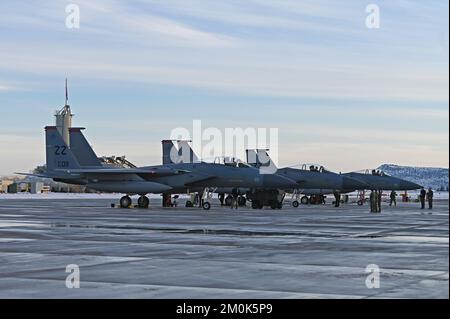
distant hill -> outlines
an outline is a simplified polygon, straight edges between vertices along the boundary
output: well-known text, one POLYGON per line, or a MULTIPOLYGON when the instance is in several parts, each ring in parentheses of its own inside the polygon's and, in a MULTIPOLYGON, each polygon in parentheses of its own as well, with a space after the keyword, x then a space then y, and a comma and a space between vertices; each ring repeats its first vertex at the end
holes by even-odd
POLYGON ((394 165, 395 164, 382 164, 378 169, 383 171, 392 176, 404 179, 422 185, 427 188, 431 187, 436 190, 448 190, 449 184, 449 169, 447 168, 414 167, 394 165))

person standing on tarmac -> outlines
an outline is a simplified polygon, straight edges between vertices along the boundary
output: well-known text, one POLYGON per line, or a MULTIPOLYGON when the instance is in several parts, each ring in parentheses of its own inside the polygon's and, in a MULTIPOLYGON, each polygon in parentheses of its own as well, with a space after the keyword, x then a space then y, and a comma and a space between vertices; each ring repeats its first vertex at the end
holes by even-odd
POLYGON ((371 190, 370 197, 369 196, 370 200, 370 212, 373 213, 375 212, 375 191, 373 190, 371 190))
POLYGON ((378 206, 379 190, 375 190, 374 203, 374 213, 378 213, 379 209, 378 206))
POLYGON ((377 212, 380 213, 381 213, 382 196, 382 190, 378 190, 377 197, 377 212))
POLYGON ((427 194, 426 194, 428 202, 429 208, 430 209, 434 208, 433 207, 433 196, 434 194, 431 188, 431 186, 428 190, 427 194))
POLYGON ((218 196, 219 200, 221 204, 221 206, 224 206, 224 202, 225 194, 223 193, 219 193, 218 196))
POLYGON ((420 194, 419 196, 421 205, 421 209, 425 209, 425 202, 426 192, 424 188, 422 186, 421 192, 420 190, 420 194))
POLYGON ((341 196, 340 192, 336 191, 335 190, 333 194, 335 198, 335 207, 339 207, 340 205, 341 196))
POLYGON ((173 198, 172 203, 172 207, 177 207, 178 205, 178 201, 179 195, 175 195, 173 198))
POLYGON ((233 188, 232 191, 232 198, 233 198, 232 202, 231 209, 236 208, 234 209, 238 209, 238 204, 239 190, 237 188, 233 188))
POLYGON ((389 206, 392 206, 393 203, 395 207, 396 205, 396 198, 397 194, 393 189, 390 194, 390 202, 389 206))

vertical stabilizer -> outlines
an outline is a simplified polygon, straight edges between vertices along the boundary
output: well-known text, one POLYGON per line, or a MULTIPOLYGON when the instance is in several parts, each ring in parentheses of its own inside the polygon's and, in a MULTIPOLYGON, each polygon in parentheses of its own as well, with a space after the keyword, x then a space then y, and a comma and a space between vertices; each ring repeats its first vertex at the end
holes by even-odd
POLYGON ((178 158, 178 151, 175 146, 172 140, 163 140, 162 143, 162 162, 164 165, 167 164, 173 164, 177 161, 173 161, 178 158))
POLYGON ((98 167, 102 166, 100 161, 90 145, 86 139, 82 132, 83 128, 69 128, 70 136, 70 140, 71 142, 70 147, 80 166, 91 166, 98 167))
POLYGON ((55 126, 49 126, 45 128, 46 136, 46 158, 47 172, 51 172, 57 169, 76 169, 80 168, 80 167, 70 148, 64 141, 61 135, 55 126))

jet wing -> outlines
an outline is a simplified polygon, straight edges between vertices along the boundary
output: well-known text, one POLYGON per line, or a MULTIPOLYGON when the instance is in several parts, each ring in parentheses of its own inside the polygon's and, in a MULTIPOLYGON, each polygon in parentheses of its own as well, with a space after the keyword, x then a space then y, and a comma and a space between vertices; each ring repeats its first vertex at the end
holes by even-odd
POLYGON ((186 173, 190 172, 186 170, 160 169, 156 169, 132 168, 93 168, 91 169, 58 169, 54 171, 58 171, 70 174, 100 175, 122 175, 131 174, 144 175, 156 178, 161 177, 177 175, 186 173))
POLYGON ((44 174, 40 174, 26 173, 15 172, 14 174, 19 175, 27 176, 36 177, 45 178, 49 178, 49 176, 44 174))
POLYGON ((202 183, 206 181, 215 179, 217 176, 212 175, 208 175, 201 178, 200 178, 193 182, 187 183, 184 185, 187 187, 194 187, 198 185, 200 183, 202 183))

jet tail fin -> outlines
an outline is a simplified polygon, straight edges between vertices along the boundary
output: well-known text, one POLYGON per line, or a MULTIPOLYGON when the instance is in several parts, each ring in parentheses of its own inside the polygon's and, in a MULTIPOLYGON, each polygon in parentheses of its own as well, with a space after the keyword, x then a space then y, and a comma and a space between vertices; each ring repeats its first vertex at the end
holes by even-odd
POLYGON ((183 163, 195 163, 200 162, 199 158, 198 157, 193 150, 189 144, 188 141, 178 141, 178 153, 179 157, 183 163))
POLYGON ((82 166, 101 167, 102 165, 100 161, 90 145, 85 137, 82 132, 83 128, 69 128, 70 136, 70 148, 72 152, 81 167, 82 166))
POLYGON ((64 141, 61 135, 55 126, 48 126, 45 128, 46 136, 46 157, 47 173, 51 173, 58 169, 76 169, 81 168, 79 164, 71 150, 64 141))
POLYGON ((261 166, 268 167, 277 168, 277 167, 266 150, 259 149, 258 151, 257 149, 257 161, 260 165, 261 166))
POLYGON ((259 169, 262 174, 271 174, 275 173, 278 169, 276 165, 268 153, 267 150, 263 149, 259 149, 253 150, 247 149, 246 152, 247 159, 247 163, 252 166, 259 169))
POLYGON ((199 158, 195 153, 190 146, 187 141, 178 141, 178 150, 172 140, 162 140, 163 160, 163 164, 191 163, 200 162, 199 158))
POLYGON ((173 164, 176 162, 172 159, 176 159, 178 150, 176 148, 172 140, 162 140, 162 163, 163 165, 168 164, 173 164))

